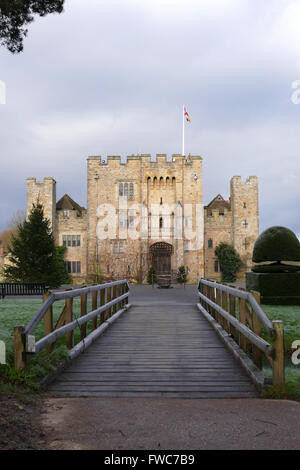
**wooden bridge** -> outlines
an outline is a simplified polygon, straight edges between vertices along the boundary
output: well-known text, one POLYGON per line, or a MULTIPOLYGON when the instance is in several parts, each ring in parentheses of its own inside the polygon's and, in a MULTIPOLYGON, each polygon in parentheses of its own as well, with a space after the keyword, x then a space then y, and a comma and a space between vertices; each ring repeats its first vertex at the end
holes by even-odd
POLYGON ((61 336, 66 335, 71 357, 73 361, 47 389, 52 396, 133 397, 230 398, 255 397, 264 386, 264 378, 262 372, 262 354, 268 356, 272 364, 274 384, 284 380, 283 363, 283 340, 279 323, 274 326, 265 316, 256 299, 246 292, 201 280, 198 287, 178 287, 168 290, 154 289, 143 286, 133 287, 133 295, 129 296, 127 282, 121 281, 48 295, 43 305, 27 327, 15 327, 15 367, 25 367, 24 359, 30 354, 37 353, 42 349, 51 345, 61 336), (52 304, 59 299, 65 299, 65 307, 55 329, 53 325, 52 304), (33 345, 32 332, 43 317, 45 326, 45 336, 33 345), (81 318, 74 319, 72 304, 73 298, 81 297, 81 318), (261 322, 273 338, 275 344, 270 344, 261 337, 259 326, 261 322), (71 335, 76 327, 81 329, 81 340, 76 346, 71 335), (92 295, 92 311, 87 313, 87 295, 92 295), (90 319, 93 325, 91 333, 87 336, 86 325, 90 319))

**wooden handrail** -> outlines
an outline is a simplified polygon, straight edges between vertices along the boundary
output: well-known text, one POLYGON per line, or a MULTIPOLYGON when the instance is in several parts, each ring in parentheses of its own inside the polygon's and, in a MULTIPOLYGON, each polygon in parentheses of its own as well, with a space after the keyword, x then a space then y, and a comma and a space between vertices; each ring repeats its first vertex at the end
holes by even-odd
POLYGON ((203 299, 207 303, 211 306, 224 318, 231 324, 241 333, 252 343, 256 345, 259 349, 270 356, 273 354, 274 350, 272 346, 266 341, 262 338, 253 333, 248 327, 241 323, 234 317, 227 312, 221 307, 203 295, 203 294, 199 293, 199 297, 203 299))
POLYGON ((63 336, 69 332, 74 330, 77 327, 81 326, 101 313, 111 307, 115 305, 119 302, 126 299, 128 297, 128 293, 127 293, 105 304, 104 306, 100 307, 73 321, 48 334, 48 335, 44 337, 35 344, 35 352, 37 353, 46 347, 54 342, 59 338, 63 336))
POLYGON ((25 328, 24 334, 29 334, 34 330, 46 313, 48 309, 52 306, 55 301, 78 297, 87 294, 109 288, 115 285, 125 284, 129 287, 127 280, 121 280, 93 286, 60 292, 52 292, 48 298, 43 304, 25 328))
POLYGON ((43 295, 44 302, 30 321, 26 327, 22 326, 18 326, 14 328, 14 363, 16 369, 25 368, 27 355, 30 353, 36 354, 46 347, 51 348, 53 343, 59 338, 66 335, 66 340, 67 346, 71 351, 71 358, 78 354, 81 350, 93 341, 109 324, 114 319, 111 319, 112 315, 116 318, 128 307, 129 285, 127 280, 120 280, 103 284, 91 286, 59 292, 50 292, 43 295), (55 302, 60 300, 65 300, 65 306, 55 326, 53 324, 53 316, 52 309, 55 302), (44 332, 45 336, 35 343, 34 337, 32 334, 39 322, 44 319, 44 332), (73 299, 79 296, 81 300, 80 307, 80 317, 74 320, 73 315, 73 299), (74 347, 74 339, 73 330, 80 327, 81 342, 74 347), (92 293, 92 311, 87 314, 87 294, 92 293), (87 337, 85 326, 89 320, 93 320, 92 331, 87 337), (100 307, 97 306, 98 300, 98 293, 100 293, 100 307), (100 322, 98 323, 97 316, 100 315, 100 322), (105 300, 105 290, 107 295, 105 300))
POLYGON ((274 333, 274 329, 271 321, 270 321, 253 296, 250 292, 245 291, 215 282, 204 280, 206 279, 200 279, 198 288, 201 282, 201 284, 215 288, 217 287, 220 291, 228 293, 233 295, 237 298, 243 299, 249 302, 258 317, 260 321, 267 331, 267 332, 271 337, 274 333))
POLYGON ((282 321, 270 321, 259 304, 260 300, 260 293, 250 292, 201 278, 198 287, 200 303, 198 305, 199 309, 209 321, 217 323, 230 334, 231 340, 238 344, 242 354, 247 354, 248 350, 247 341, 252 345, 252 350, 251 361, 253 365, 248 371, 249 375, 253 376, 253 372, 252 367, 262 370, 262 358, 261 354, 264 353, 271 365, 273 372, 273 385, 281 385, 285 382, 284 365, 284 333, 282 321), (261 331, 262 325, 272 341, 272 345, 261 337, 261 331), (236 318, 236 298, 239 302, 239 318, 236 318))

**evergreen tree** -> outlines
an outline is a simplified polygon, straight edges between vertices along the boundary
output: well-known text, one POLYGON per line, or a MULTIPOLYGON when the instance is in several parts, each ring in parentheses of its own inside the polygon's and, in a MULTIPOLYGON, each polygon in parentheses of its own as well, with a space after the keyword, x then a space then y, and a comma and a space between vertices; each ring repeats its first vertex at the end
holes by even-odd
POLYGON ((177 282, 180 283, 186 283, 187 279, 187 275, 186 270, 184 266, 180 266, 178 269, 177 274, 177 282))
POLYGON ((236 282, 237 274, 243 264, 238 253, 236 251, 233 246, 226 243, 222 242, 215 248, 215 253, 218 258, 222 275, 222 282, 236 282))
POLYGON ((156 272, 153 266, 151 266, 148 272, 147 278, 147 282, 148 284, 152 284, 152 282, 155 283, 157 282, 156 273, 156 272), (152 279, 152 275, 153 277, 153 282, 152 279))
POLYGON ((56 247, 49 220, 44 217, 43 206, 39 202, 33 205, 29 218, 18 226, 17 232, 12 235, 9 247, 9 260, 11 264, 4 266, 4 274, 7 280, 18 282, 43 282, 52 287, 60 286, 60 284, 69 282, 69 277, 67 273, 63 256, 65 251, 64 247, 56 247))

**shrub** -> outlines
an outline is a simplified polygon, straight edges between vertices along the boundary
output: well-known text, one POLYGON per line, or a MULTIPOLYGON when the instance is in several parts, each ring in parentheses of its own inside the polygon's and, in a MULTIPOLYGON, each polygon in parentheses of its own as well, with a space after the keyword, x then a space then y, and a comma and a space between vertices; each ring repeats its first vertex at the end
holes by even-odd
POLYGON ((238 253, 236 251, 233 246, 222 242, 215 248, 215 253, 218 258, 222 275, 222 282, 236 282, 237 274, 243 264, 238 253))

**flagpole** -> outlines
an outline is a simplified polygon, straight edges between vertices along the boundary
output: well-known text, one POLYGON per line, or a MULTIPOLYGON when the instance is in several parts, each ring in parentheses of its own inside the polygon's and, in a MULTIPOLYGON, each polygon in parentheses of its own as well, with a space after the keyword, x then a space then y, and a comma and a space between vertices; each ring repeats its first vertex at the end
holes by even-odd
POLYGON ((182 156, 184 156, 184 106, 183 104, 182 118, 183 116, 182 127, 183 125, 182 130, 182 156))

